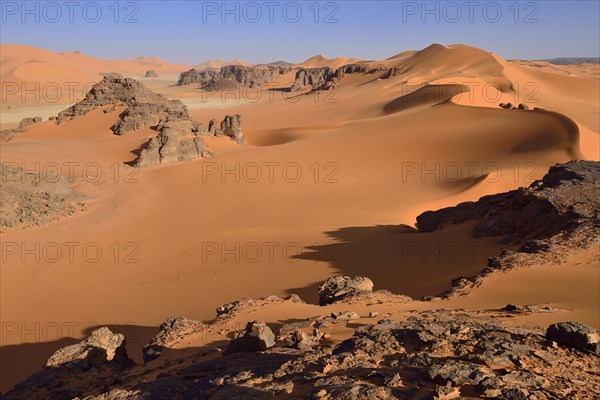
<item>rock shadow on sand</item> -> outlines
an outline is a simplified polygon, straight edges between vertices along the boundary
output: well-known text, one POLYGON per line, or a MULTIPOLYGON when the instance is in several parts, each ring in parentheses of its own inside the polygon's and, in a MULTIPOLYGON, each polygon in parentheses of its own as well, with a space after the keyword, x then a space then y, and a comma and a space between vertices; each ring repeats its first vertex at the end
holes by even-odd
MULTIPOLYGON (((307 247, 305 251, 295 257, 297 259, 327 262, 335 269, 335 274, 369 277, 375 283, 375 289, 384 289, 396 294, 406 295, 416 299, 439 295, 452 286, 452 280, 464 276, 471 277, 477 275, 487 266, 488 258, 499 255, 503 247, 498 242, 498 238, 475 238, 472 232, 479 221, 470 221, 457 225, 453 225, 441 230, 432 232, 418 232, 415 228, 405 225, 384 225, 365 227, 347 227, 325 233, 333 242, 324 245, 307 247)), ((318 304, 317 291, 320 282, 305 287, 289 289, 288 293, 295 293, 308 302, 318 304)))

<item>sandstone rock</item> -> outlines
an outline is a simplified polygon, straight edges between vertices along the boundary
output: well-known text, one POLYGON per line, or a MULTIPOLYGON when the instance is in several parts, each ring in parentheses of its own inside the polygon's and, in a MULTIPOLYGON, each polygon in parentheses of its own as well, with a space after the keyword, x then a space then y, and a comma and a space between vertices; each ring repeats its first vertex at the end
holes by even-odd
POLYGON ((144 362, 148 362, 159 357, 164 348, 172 347, 184 340, 188 336, 194 335, 206 328, 205 324, 199 321, 190 320, 183 317, 171 317, 161 324, 159 328, 159 333, 155 335, 151 342, 144 347, 143 350, 144 362))
POLYGON ((145 75, 145 77, 159 77, 159 75, 153 70, 148 70, 145 75))
POLYGON ((522 103, 520 103, 517 108, 520 110, 529 110, 529 108, 526 104, 522 103))
POLYGON ((42 117, 28 117, 23 119, 22 119, 17 127, 13 129, 8 129, 0 131, 0 143, 4 143, 10 141, 20 133, 26 132, 28 126, 42 122, 42 117))
POLYGON ((146 127, 155 125, 162 120, 172 119, 177 120, 190 119, 187 109, 180 100, 169 100, 165 96, 153 92, 136 80, 129 78, 106 76, 103 80, 93 86, 84 99, 66 110, 60 112, 57 119, 58 123, 63 123, 75 117, 83 115, 102 106, 122 106, 126 107, 119 117, 119 121, 112 127, 114 133, 120 135, 146 127))
POLYGON ((214 69, 198 70, 193 69, 185 72, 180 75, 177 85, 181 86, 199 82, 201 88, 205 90, 217 90, 232 89, 238 87, 259 88, 272 82, 281 74, 285 74, 291 71, 291 67, 271 65, 267 66, 254 66, 250 67, 238 65, 227 65, 218 70, 214 69))
POLYGON ((64 217, 71 216, 86 209, 89 198, 73 190, 69 182, 68 178, 49 174, 27 172, 12 163, 0 163, 0 174, 1 178, 0 193, 0 231, 6 228, 26 228, 44 225, 57 221, 64 217))
POLYGON ((568 163, 552 167, 542 180, 532 183, 530 187, 499 194, 482 197, 479 201, 462 203, 456 206, 436 211, 427 211, 417 217, 417 228, 424 233, 441 229, 450 224, 458 224, 471 220, 481 220, 474 232, 478 237, 497 236, 507 236, 506 240, 542 239, 566 230, 572 230, 587 222, 596 224, 600 217, 600 198, 596 195, 600 189, 600 162, 586 161, 573 161, 568 163))
POLYGON ((84 369, 88 369, 110 363, 123 367, 129 366, 134 362, 128 357, 125 345, 125 337, 121 334, 115 334, 105 327, 94 330, 90 337, 77 344, 65 347, 55 352, 47 361, 45 367, 76 366, 84 369))
POLYGON ((510 103, 500 103, 499 106, 504 109, 509 109, 513 108, 513 105, 510 103))
POLYGON ((319 286, 318 290, 320 306, 327 305, 343 299, 344 298, 361 292, 372 291, 374 285, 370 279, 363 277, 356 277, 352 278, 348 276, 337 275, 329 278, 319 286))
MULTIPOLYGON (((221 123, 221 127, 220 132, 225 135, 230 137, 233 140, 240 144, 244 144, 245 140, 242 128, 241 127, 242 119, 241 115, 236 115, 232 116, 228 114, 221 123)), ((217 136, 219 136, 219 131, 217 131, 217 136)))
POLYGON ((433 398, 435 400, 450 400, 455 399, 460 397, 460 392, 459 388, 449 385, 444 386, 437 386, 435 390, 435 394, 433 398))
POLYGON ((546 338, 555 342, 562 346, 572 348, 578 350, 600 355, 600 335, 596 329, 577 322, 565 322, 554 324, 549 326, 546 332, 546 338))
POLYGON ((246 326, 245 330, 237 337, 233 339, 225 350, 225 354, 238 353, 255 352, 264 351, 275 346, 275 336, 272 331, 264 322, 256 321, 250 321, 246 326))

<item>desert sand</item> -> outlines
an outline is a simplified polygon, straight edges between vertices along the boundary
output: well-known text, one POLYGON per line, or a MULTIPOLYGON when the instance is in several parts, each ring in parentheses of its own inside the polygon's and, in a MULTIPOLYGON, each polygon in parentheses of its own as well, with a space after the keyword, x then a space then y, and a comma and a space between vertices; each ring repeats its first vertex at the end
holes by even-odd
MULTIPOLYGON (((255 319, 271 323, 347 309, 335 304, 320 311, 315 286, 333 274, 369 276, 377 287, 415 299, 406 303, 353 307, 361 316, 375 310, 402 321, 410 310, 459 309, 481 310, 498 309, 509 303, 552 306, 558 312, 520 316, 514 324, 547 324, 572 319, 600 329, 597 250, 573 251, 564 265, 544 265, 492 275, 467 296, 420 301, 424 297, 441 295, 458 275, 475 276, 505 247, 495 237, 475 238, 468 223, 435 232, 416 235, 410 230, 419 214, 528 185, 544 176, 552 165, 578 159, 600 160, 600 144, 598 68, 591 66, 571 67, 529 62, 510 62, 496 54, 464 45, 436 45, 366 64, 399 69, 399 75, 384 80, 373 74, 347 74, 334 90, 303 94, 251 89, 233 94, 213 93, 206 98, 198 87, 174 87, 178 74, 191 67, 148 58, 117 61, 98 60, 78 53, 55 53, 22 46, 2 45, 2 80, 20 83, 74 81, 82 83, 100 81, 102 71, 138 77, 153 68, 161 78, 140 80, 152 90, 183 101, 195 119, 204 123, 227 114, 242 114, 246 145, 240 146, 225 138, 209 138, 204 141, 214 157, 135 170, 127 167, 135 150, 156 133, 147 127, 120 137, 110 131, 120 112, 96 110, 59 126, 50 120, 34 125, 8 143, 2 144, 0 154, 3 163, 14 163, 30 170, 56 163, 75 190, 91 198, 87 211, 51 224, 30 229, 6 229, 1 242, 16 244, 20 250, 1 261, 1 321, 15 331, 4 330, 1 387, 2 392, 35 371, 59 348, 79 340, 97 326, 119 327, 127 336, 132 357, 140 362, 141 348, 168 316, 182 316, 199 321, 214 318, 216 306, 244 297, 297 294, 309 304, 285 304, 243 313, 232 324, 255 319), (48 248, 57 244, 62 257, 23 255, 22 248, 48 248), (539 111, 503 110, 497 105, 506 102, 545 109, 539 111), (80 249, 91 244, 103 252, 95 263, 80 249), (70 260, 66 243, 79 244, 70 260)), ((73 103, 19 102, 2 103, 3 128, 16 124, 25 114, 49 117, 73 103)), ((357 59, 327 59, 319 54, 299 65, 306 68, 337 67, 361 61, 357 59)), ((276 84, 288 88, 295 78, 293 72, 279 77, 276 84)), ((341 330, 331 340, 338 341, 350 336, 351 330, 341 330)))

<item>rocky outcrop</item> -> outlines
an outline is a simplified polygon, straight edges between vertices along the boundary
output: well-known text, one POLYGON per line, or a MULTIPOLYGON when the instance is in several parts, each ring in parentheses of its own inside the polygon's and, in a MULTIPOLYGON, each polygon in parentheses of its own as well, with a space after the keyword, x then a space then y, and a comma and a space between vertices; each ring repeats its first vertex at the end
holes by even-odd
MULTIPOLYGON (((349 400, 427 398, 449 399, 459 396, 474 398, 518 399, 595 398, 600 396, 598 355, 588 352, 571 351, 544 338, 542 329, 534 327, 512 327, 502 322, 502 314, 484 315, 458 311, 441 310, 419 312, 400 322, 386 320, 356 328, 351 337, 335 345, 325 344, 306 346, 277 346, 268 327, 262 323, 251 320, 241 337, 251 337, 254 343, 250 352, 227 352, 206 357, 196 354, 167 362, 160 368, 152 364, 137 367, 134 374, 124 374, 113 368, 111 375, 98 368, 87 370, 70 369, 63 366, 48 368, 18 385, 5 396, 7 400, 43 398, 118 399, 191 398, 222 399, 228 398, 253 399, 279 398, 342 399, 349 400)), ((310 338, 297 333, 299 343, 309 343, 310 338)))
POLYGON ((42 122, 42 117, 28 117, 23 119, 22 119, 17 127, 13 129, 8 129, 0 131, 0 143, 4 143, 10 141, 20 133, 26 132, 28 126, 42 122))
POLYGON ((521 243, 529 239, 543 240, 559 233, 573 231, 584 225, 600 228, 600 197, 597 195, 600 189, 600 162, 588 161, 575 161, 552 167, 542 180, 534 182, 530 186, 505 193, 482 197, 476 202, 468 202, 436 211, 427 211, 417 217, 417 228, 424 233, 442 229, 451 224, 458 224, 472 220, 480 221, 474 231, 476 237, 504 236, 504 242, 521 243))
POLYGON ((224 119, 220 124, 220 128, 216 128, 216 120, 210 120, 209 127, 208 131, 216 136, 222 136, 224 135, 229 137, 233 140, 240 144, 244 144, 245 140, 242 128, 241 127, 242 119, 241 115, 226 115, 224 119))
POLYGON ((48 359, 45 365, 47 367, 76 366, 83 369, 88 369, 104 365, 108 363, 114 364, 120 367, 125 367, 129 366, 133 363, 127 354, 124 335, 112 333, 108 328, 103 327, 93 331, 90 337, 79 343, 74 345, 68 346, 57 351, 48 359))
POLYGON ((256 321, 249 321, 244 330, 237 333, 231 341, 225 350, 225 354, 255 352, 264 351, 275 346, 275 336, 272 331, 264 322, 256 321))
POLYGON ((228 65, 223 67, 218 70, 213 69, 201 70, 197 70, 193 69, 185 72, 180 75, 177 85, 181 86, 199 82, 201 89, 208 90, 220 90, 236 88, 237 87, 258 88, 274 81, 279 75, 289 73, 292 67, 268 65, 270 66, 254 66, 250 67, 238 65, 228 65))
POLYGON ((108 76, 92 87, 84 99, 61 113, 57 118, 57 123, 63 123, 73 118, 84 115, 93 110, 102 107, 106 113, 115 111, 119 106, 124 108, 120 113, 117 121, 111 128, 115 134, 121 135, 147 127, 157 131, 157 135, 150 139, 134 152, 138 155, 130 164, 137 167, 144 167, 188 161, 201 157, 208 157, 212 154, 205 147, 203 137, 214 135, 226 135, 238 143, 243 144, 244 139, 240 115, 225 117, 220 128, 211 133, 201 124, 193 120, 188 113, 187 107, 179 100, 169 100, 165 96, 152 92, 134 79, 108 76))
POLYGON ((555 324, 549 326, 546 332, 546 338, 555 342, 562 346, 598 355, 600 356, 600 335, 596 329, 577 322, 566 322, 555 324))
POLYGON ((148 70, 145 75, 145 77, 150 78, 159 77, 159 75, 155 72, 157 71, 152 70, 148 70))
POLYGON ((84 115, 91 111, 104 106, 119 107, 126 107, 119 116, 119 121, 111 128, 115 134, 120 135, 146 127, 157 125, 160 121, 171 120, 190 120, 187 109, 181 101, 168 99, 164 96, 150 90, 134 79, 108 76, 91 88, 84 99, 66 110, 60 112, 57 118, 58 123, 64 123, 75 117, 84 115))
POLYGON ((374 74, 386 69, 382 66, 372 66, 366 63, 355 63, 346 65, 334 70, 328 67, 303 69, 298 70, 293 84, 289 91, 297 91, 308 86, 311 90, 330 90, 347 74, 374 74))
POLYGON ((177 345, 187 337, 192 335, 205 329, 206 325, 199 321, 190 320, 183 317, 171 317, 161 324, 159 328, 159 333, 154 337, 150 343, 143 347, 143 358, 146 363, 159 357, 165 348, 172 348, 177 345))
POLYGON ((587 249, 600 243, 600 199, 597 194, 600 190, 600 162, 590 161, 574 161, 552 167, 542 180, 536 181, 528 187, 504 193, 482 197, 476 202, 468 202, 436 211, 429 211, 417 216, 418 231, 427 232, 443 229, 449 225, 460 224, 469 221, 478 221, 472 233, 477 237, 489 237, 500 236, 499 244, 510 245, 515 250, 503 250, 498 256, 489 258, 487 267, 473 278, 459 277, 453 280, 452 288, 442 294, 443 297, 468 293, 468 289, 479 284, 488 276, 496 271, 547 263, 560 263, 573 249, 587 249))
POLYGON ((24 228, 45 225, 76 213, 85 210, 88 198, 74 191, 65 177, 52 175, 42 172, 28 172, 11 163, 0 163, 1 184, 0 189, 0 231, 6 228, 24 228))
POLYGON ((374 284, 369 278, 361 277, 360 276, 352 278, 348 276, 337 275, 329 278, 319 286, 318 291, 320 305, 326 305, 363 292, 368 292, 372 291, 374 284))

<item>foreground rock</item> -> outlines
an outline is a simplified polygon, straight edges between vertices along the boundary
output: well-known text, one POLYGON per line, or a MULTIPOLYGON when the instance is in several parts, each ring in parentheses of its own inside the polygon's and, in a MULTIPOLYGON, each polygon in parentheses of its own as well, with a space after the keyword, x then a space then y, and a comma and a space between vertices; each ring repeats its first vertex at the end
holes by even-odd
POLYGON ((560 345, 582 351, 600 355, 600 335, 597 330, 576 322, 567 322, 563 323, 560 323, 549 326, 546 332, 546 339, 555 341, 560 345))
POLYGON ((319 286, 318 291, 320 305, 327 305, 343 299, 350 296, 358 294, 362 292, 368 292, 372 291, 374 284, 370 279, 363 277, 356 277, 352 278, 348 276, 337 275, 328 279, 319 286))
POLYGON ((272 331, 264 322, 256 321, 249 321, 244 331, 240 332, 230 343, 226 349, 224 354, 239 353, 243 353, 264 351, 275 346, 275 336, 272 331))
POLYGON ((336 345, 323 345, 295 348, 273 346, 273 339, 266 325, 253 321, 248 324, 243 337, 251 337, 255 340, 252 352, 229 352, 210 356, 192 355, 165 363, 157 374, 157 366, 138 367, 134 373, 122 373, 114 368, 109 376, 107 371, 96 368, 88 370, 68 369, 68 373, 59 374, 65 367, 50 368, 20 384, 6 395, 7 399, 65 398, 96 399, 265 399, 269 398, 292 399, 440 399, 459 398, 533 399, 546 400, 563 398, 590 399, 600 396, 600 359, 596 354, 573 351, 545 339, 541 329, 503 326, 497 315, 471 315, 467 312, 447 311, 427 311, 418 313, 401 322, 381 321, 376 324, 359 327, 350 338, 336 345))
POLYGON ((113 334, 106 326, 93 331, 90 337, 79 343, 61 349, 54 353, 46 362, 46 367, 59 367, 65 365, 70 367, 75 366, 85 369, 88 369, 109 363, 113 363, 120 367, 126 367, 132 364, 132 360, 128 357, 125 345, 125 337, 121 334, 113 334))
POLYGON ((0 231, 6 228, 24 228, 44 225, 85 210, 88 198, 74 191, 65 177, 25 171, 13 163, 0 163, 1 184, 0 189, 0 231))

